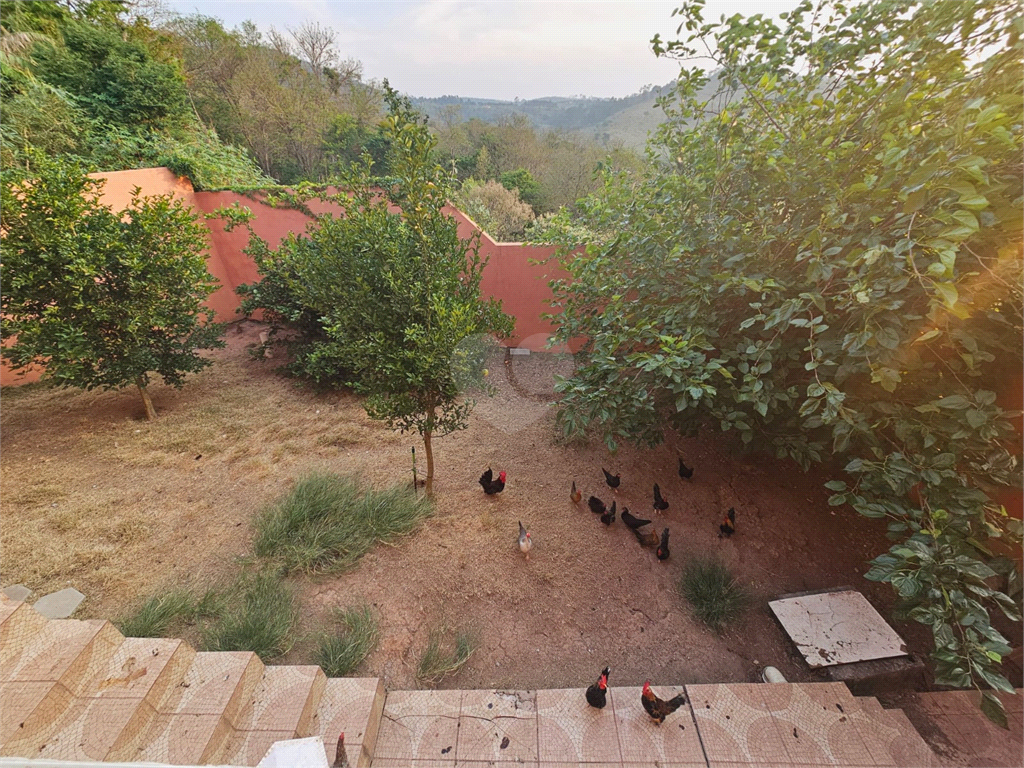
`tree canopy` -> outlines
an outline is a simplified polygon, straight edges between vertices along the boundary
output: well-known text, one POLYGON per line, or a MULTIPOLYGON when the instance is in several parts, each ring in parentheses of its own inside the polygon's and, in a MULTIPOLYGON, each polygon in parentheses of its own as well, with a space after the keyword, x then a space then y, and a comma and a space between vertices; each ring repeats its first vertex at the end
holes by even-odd
POLYGON ((320 214, 303 236, 291 235, 273 252, 261 238, 251 235, 250 249, 263 280, 255 285, 240 287, 246 311, 263 308, 301 333, 291 370, 325 384, 349 386, 367 396, 366 409, 371 417, 422 435, 426 449, 428 493, 433 485, 432 439, 465 428, 472 402, 465 394, 467 386, 482 384, 483 356, 489 335, 510 333, 513 324, 495 300, 481 298, 479 286, 485 262, 478 249, 478 240, 460 240, 456 221, 444 211, 454 180, 431 158, 435 140, 406 101, 384 83, 391 114, 384 122, 383 134, 391 149, 388 161, 393 174, 382 189, 375 184, 369 158, 344 179, 338 194, 320 197, 342 205, 345 215, 320 214))
POLYGON ((153 373, 166 383, 180 387, 186 375, 209 366, 210 360, 199 355, 198 350, 221 346, 222 327, 212 323, 202 304, 217 286, 205 267, 206 231, 190 208, 169 196, 139 198, 137 191, 126 211, 116 213, 98 202, 102 181, 88 177, 78 163, 41 157, 34 159, 35 173, 7 168, 0 184, 0 210, 4 223, 0 241, 3 247, 4 289, 0 303, 0 327, 8 345, 2 348, 3 357, 15 370, 33 364, 45 365, 44 378, 62 387, 115 388, 137 384, 150 419, 156 415, 145 387, 153 373))
MULTIPOLYGON (((998 503, 999 491, 1019 486, 1020 437, 998 395, 1020 385, 1022 341, 1021 243, 1022 205, 1022 19, 1016 4, 994 0, 874 0, 850 8, 835 0, 802 3, 777 23, 758 15, 705 23, 697 0, 676 11, 685 39, 653 42, 657 53, 689 61, 703 56, 715 70, 720 89, 710 100, 696 97, 712 78, 701 67, 683 68, 676 91, 664 104, 669 117, 650 150, 663 161, 642 179, 606 172, 605 187, 549 231, 550 238, 586 252, 563 259, 573 281, 556 283, 560 341, 586 337, 577 374, 561 384, 560 426, 569 436, 598 431, 612 450, 623 440, 656 445, 670 428, 691 434, 710 427, 734 432, 749 446, 803 464, 839 462, 847 479, 829 482, 833 502, 886 521, 894 547, 874 560, 866 577, 890 582, 899 599, 897 612, 932 628, 935 680, 941 684, 1013 690, 998 668, 1010 645, 991 622, 990 607, 1020 621, 1020 585, 1011 556, 1019 548, 1021 527, 998 503)), ((986 692, 983 706, 992 717, 1005 721, 997 698, 986 692)))

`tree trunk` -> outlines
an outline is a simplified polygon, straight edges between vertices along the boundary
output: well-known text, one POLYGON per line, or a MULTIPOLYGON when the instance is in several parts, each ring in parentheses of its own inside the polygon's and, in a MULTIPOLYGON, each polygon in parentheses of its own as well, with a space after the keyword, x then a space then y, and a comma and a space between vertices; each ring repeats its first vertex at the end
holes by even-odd
POLYGON ((149 394, 141 376, 136 380, 136 384, 142 397, 145 407, 147 419, 151 421, 156 419, 157 415, 149 394))
POLYGON ((427 466, 426 481, 426 494, 432 495, 432 488, 434 472, 434 465, 431 440, 432 435, 431 431, 425 431, 423 434, 427 466))

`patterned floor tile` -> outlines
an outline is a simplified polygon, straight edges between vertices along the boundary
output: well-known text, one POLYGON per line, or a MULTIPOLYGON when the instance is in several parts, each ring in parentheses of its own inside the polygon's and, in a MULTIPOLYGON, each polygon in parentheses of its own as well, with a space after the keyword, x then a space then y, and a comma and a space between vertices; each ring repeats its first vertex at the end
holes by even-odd
POLYGON ((458 717, 450 715, 393 717, 385 713, 374 753, 374 758, 414 760, 455 760, 458 733, 458 717))
POLYGON ((774 718, 765 709, 757 684, 743 685, 695 685, 687 686, 691 706, 709 764, 732 763, 744 763, 756 765, 786 764, 791 761, 778 732, 774 718))
POLYGON ((538 759, 538 732, 535 693, 530 691, 479 691, 464 691, 461 705, 456 759, 461 762, 487 761, 527 763, 538 759))
POLYGON ((444 715, 459 716, 463 691, 455 690, 412 690, 410 691, 392 691, 388 693, 385 702, 385 713, 392 717, 444 715))
POLYGON ((825 690, 816 690, 817 685, 775 684, 762 686, 759 691, 767 709, 775 720, 778 732, 793 765, 836 765, 852 763, 870 764, 873 758, 861 739, 859 731, 847 711, 856 711, 860 704, 846 700, 845 686, 832 692, 825 690))
POLYGON ((586 703, 583 689, 538 690, 537 695, 538 741, 539 760, 544 765, 560 762, 599 762, 622 763, 613 707, 607 706, 603 709, 595 709, 586 703))

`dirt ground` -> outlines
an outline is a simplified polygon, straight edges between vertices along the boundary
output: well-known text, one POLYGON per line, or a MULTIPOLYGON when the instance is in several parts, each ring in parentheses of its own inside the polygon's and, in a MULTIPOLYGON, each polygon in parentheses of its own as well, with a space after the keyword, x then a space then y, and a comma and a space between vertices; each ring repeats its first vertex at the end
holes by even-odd
MULTIPOLYGON (((601 445, 566 447, 554 441, 551 376, 570 362, 536 354, 512 359, 513 387, 499 359, 490 373, 499 393, 478 403, 468 430, 435 441, 437 513, 420 530, 390 546, 379 545, 348 574, 293 578, 302 600, 301 636, 284 663, 308 663, 311 636, 334 607, 369 601, 380 620, 381 643, 356 674, 381 675, 389 689, 416 688, 415 669, 431 628, 443 623, 476 631, 481 645, 463 669, 440 687, 582 687, 609 663, 615 685, 753 681, 765 663, 778 667, 791 681, 813 678, 767 609, 767 600, 794 592, 853 584, 885 615, 891 602, 890 588, 864 580, 865 561, 889 547, 880 526, 845 509, 828 508, 823 476, 805 475, 787 463, 731 452, 729 441, 713 433, 648 450, 624 448, 611 457, 601 445), (745 617, 718 637, 692 618, 674 587, 688 558, 716 552, 755 597, 745 617), (568 501, 569 482, 610 502, 614 497, 603 481, 602 465, 623 477, 617 504, 651 518, 651 486, 658 481, 671 507, 655 521, 671 529, 672 558, 661 563, 618 521, 608 529, 585 506, 568 501), (475 481, 487 466, 508 472, 508 487, 500 497, 486 498, 475 481), (529 528, 535 546, 527 563, 516 546, 519 519, 529 528), (718 524, 729 506, 737 509, 737 534, 719 539, 718 524), (676 472, 677 454, 696 470, 691 481, 680 480, 676 472)), ((250 518, 310 469, 327 469, 378 484, 410 481, 410 448, 419 443, 369 420, 354 395, 305 389, 248 354, 262 327, 247 321, 229 328, 227 348, 214 353, 215 365, 189 380, 182 390, 151 386, 160 419, 146 423, 137 392, 65 392, 35 385, 4 389, 0 425, 2 584, 24 583, 39 595, 71 584, 88 595, 78 617, 116 617, 158 589, 179 583, 205 584, 229 577, 250 548, 250 518)), ((928 638, 914 626, 895 624, 914 652, 927 653, 928 638)))

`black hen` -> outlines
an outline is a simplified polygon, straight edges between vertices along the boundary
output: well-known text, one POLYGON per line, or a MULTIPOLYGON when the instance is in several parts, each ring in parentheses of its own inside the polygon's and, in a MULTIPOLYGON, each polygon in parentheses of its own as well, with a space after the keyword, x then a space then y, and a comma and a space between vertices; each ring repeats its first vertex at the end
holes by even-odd
POLYGON ((656 482, 653 489, 654 497, 653 508, 657 511, 664 511, 669 507, 669 503, 662 497, 659 486, 656 482))
POLYGON ((606 469, 602 468, 602 471, 605 477, 606 482, 608 486, 614 490, 618 488, 620 484, 620 475, 611 475, 606 469))
POLYGON ((681 457, 678 460, 678 473, 681 479, 691 479, 694 471, 693 468, 687 467, 683 461, 681 457))
POLYGON ((587 703, 591 706, 600 709, 605 707, 607 702, 607 693, 608 677, 610 674, 610 667, 605 667, 602 671, 598 680, 593 684, 587 688, 585 694, 587 703))
POLYGON ((601 522, 607 526, 611 525, 614 521, 616 516, 616 508, 617 502, 613 500, 612 506, 606 513, 602 514, 600 518, 601 522))
POLYGON ((657 547, 656 554, 657 558, 662 561, 666 560, 670 557, 669 542, 669 528, 665 527, 662 533, 659 546, 657 547))
POLYGON ((590 510, 596 514, 604 514, 606 511, 606 504, 594 495, 588 498, 588 506, 590 510))
POLYGON ((639 519, 630 513, 628 507, 625 506, 621 514, 621 520, 629 529, 636 530, 645 525, 649 525, 652 520, 639 519))
POLYGON ((720 539, 723 535, 726 537, 730 537, 735 531, 735 509, 731 507, 728 511, 726 516, 720 526, 720 539))

